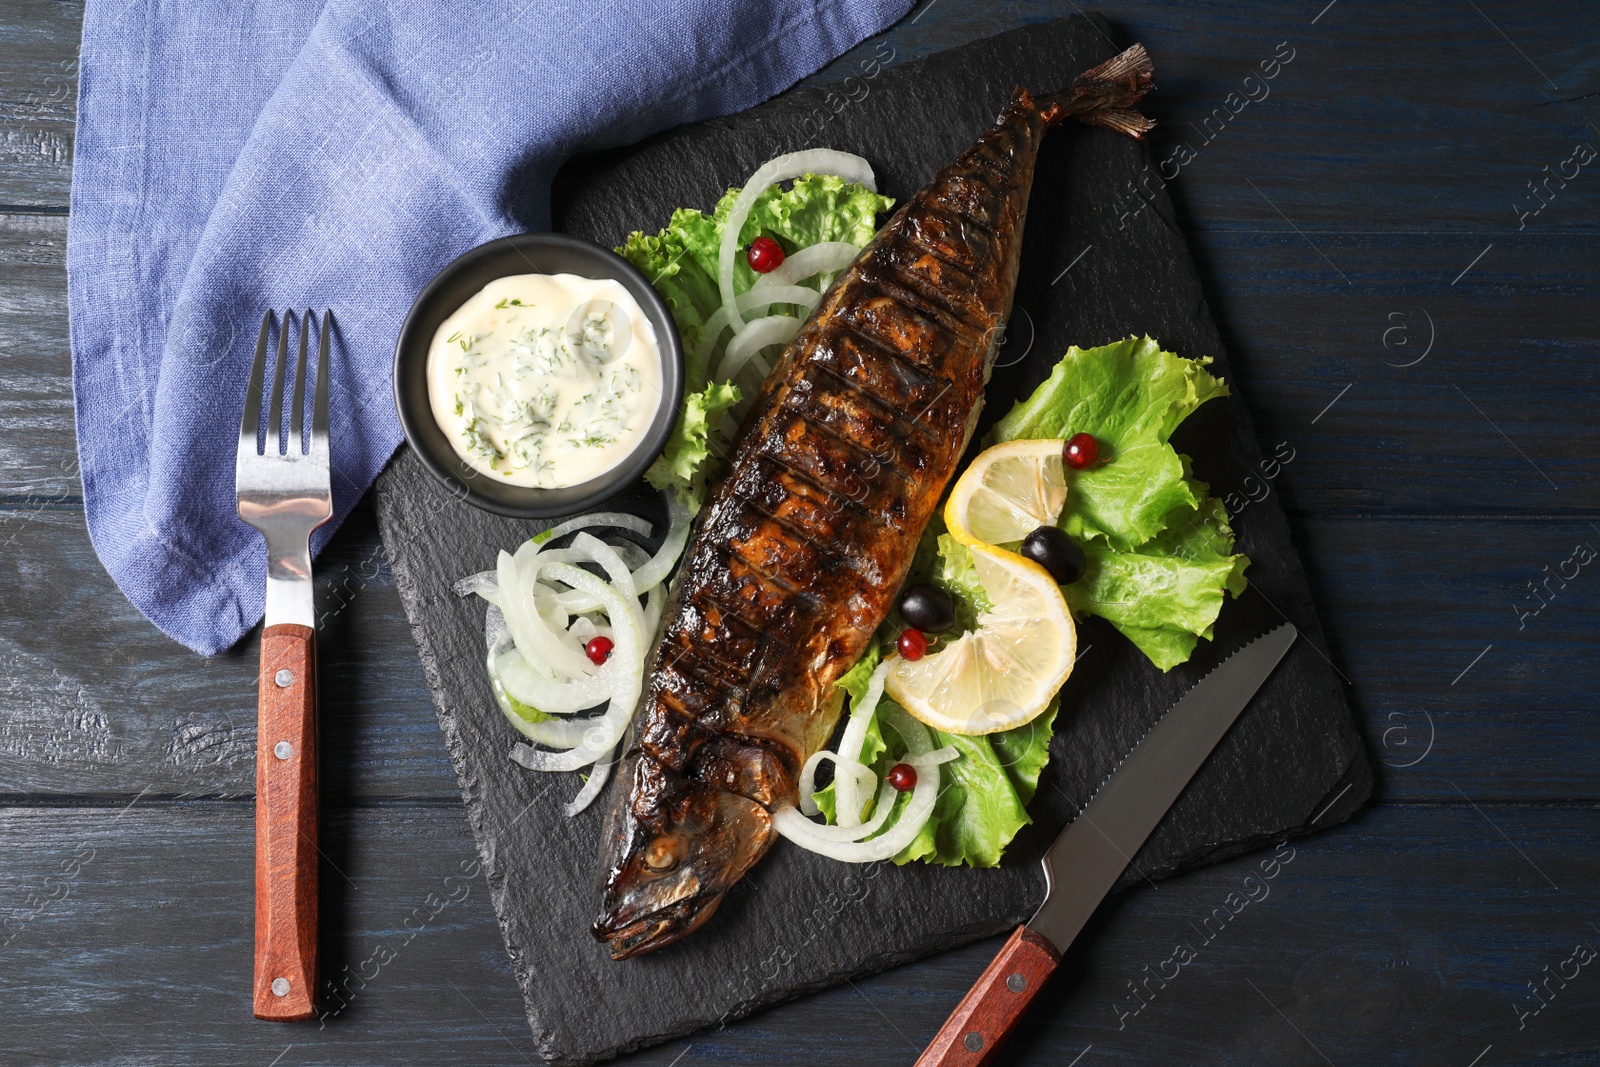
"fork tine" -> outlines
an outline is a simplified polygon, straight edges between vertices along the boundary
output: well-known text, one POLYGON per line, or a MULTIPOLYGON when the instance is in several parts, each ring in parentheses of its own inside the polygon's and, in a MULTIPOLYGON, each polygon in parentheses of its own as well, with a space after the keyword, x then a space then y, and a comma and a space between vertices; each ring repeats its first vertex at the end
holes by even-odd
POLYGON ((269 309, 264 315, 248 381, 240 432, 240 452, 244 452, 247 441, 250 452, 255 453, 258 448, 259 426, 265 359, 272 313, 269 309))
POLYGON ((313 426, 311 448, 313 454, 327 455, 329 429, 330 349, 332 313, 330 309, 325 309, 322 316, 314 398, 313 426))
POLYGON ((301 316, 301 326, 299 342, 299 353, 296 366, 291 414, 289 454, 298 456, 303 453, 304 401, 304 390, 309 358, 308 337, 310 312, 308 308, 301 316))
POLYGON ((278 333, 277 358, 273 385, 268 408, 271 419, 268 429, 267 442, 267 454, 279 453, 284 450, 282 437, 283 393, 287 358, 289 315, 287 310, 281 318, 278 333))

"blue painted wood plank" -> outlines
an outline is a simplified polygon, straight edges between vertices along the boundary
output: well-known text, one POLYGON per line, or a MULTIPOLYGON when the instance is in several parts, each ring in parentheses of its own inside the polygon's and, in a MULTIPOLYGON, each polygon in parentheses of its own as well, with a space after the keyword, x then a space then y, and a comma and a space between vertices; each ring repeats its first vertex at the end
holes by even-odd
POLYGON ((83 4, 53 0, 15 0, 0 9, 0 205, 51 209, 67 205, 77 93, 76 74, 83 4))
MULTIPOLYGON (((1379 796, 1418 800, 1458 800, 1457 786, 1477 799, 1597 798, 1594 762, 1600 754, 1600 664, 1590 647, 1600 609, 1600 557, 1600 518, 1473 516, 1450 519, 1359 515, 1290 517, 1331 644, 1324 650, 1350 683, 1358 724, 1383 772, 1379 796)), ((133 795, 146 788, 158 795, 243 796, 253 792, 255 644, 202 661, 146 625, 99 568, 75 508, 15 512, 0 567, 0 802, 26 795, 133 795)), ((361 509, 332 543, 316 575, 323 636, 324 795, 329 805, 413 797, 452 799, 459 795, 371 512, 361 509)), ((483 708, 483 728, 503 729, 496 709, 483 708)), ((1277 492, 1294 470, 1293 462, 1270 489, 1277 492)))
MULTIPOLYGON (((1586 651, 1596 604, 1586 570, 1529 617, 1526 583, 1559 566, 1596 512, 1594 421, 1564 414, 1593 408, 1593 307, 1600 180, 1587 168, 1529 217, 1530 190, 1595 131, 1592 11, 1586 4, 1235 5, 1207 0, 1110 11, 1119 40, 1145 39, 1160 65, 1155 164, 1186 142, 1199 149, 1170 182, 1261 433, 1305 446, 1274 484, 1290 508, 1333 644, 1385 773, 1382 795, 1452 801, 1384 807, 1357 824, 1301 844, 1265 902, 1250 905, 1121 1030, 1115 1008, 1193 922, 1202 923, 1259 859, 1235 861, 1127 898, 1109 913, 1014 1050, 1017 1062, 1094 1062, 1273 1063, 1590 1063, 1596 1050, 1588 967, 1535 1016, 1527 984, 1562 966, 1592 918, 1575 886, 1594 884, 1594 667, 1586 651), (1412 369, 1382 341, 1391 311, 1443 313, 1439 349, 1412 369), (1263 99, 1195 131, 1283 40, 1296 50, 1263 99), (1590 797, 1582 807, 1467 806, 1454 787, 1476 799, 1590 797)), ((238 802, 163 805, 158 818, 134 809, 0 809, 0 921, 30 914, 86 845, 95 858, 0 951, 9 1013, 0 1060, 22 1063, 362 1063, 535 1061, 491 914, 478 888, 426 922, 325 1030, 276 1031, 247 1020, 249 814, 238 802)), ((59 220, 8 217, 0 277, 0 540, 9 539, 0 632, 10 682, 0 688, 0 786, 133 798, 141 770, 160 771, 175 791, 247 791, 249 653, 202 665, 151 632, 108 585, 74 519, 59 220), (60 613, 16 606, 19 587, 79 608, 80 631, 51 626, 60 613)), ((355 884, 325 872, 341 962, 360 965, 407 935, 472 850, 404 627, 367 533, 356 528, 325 567, 324 604, 338 603, 346 680, 331 854, 355 884), (402 796, 436 797, 440 807, 392 807, 402 796), (346 798, 381 807, 340 813, 346 798)), ((638 1057, 640 1063, 907 1061, 988 958, 977 946, 638 1057)), ((81 5, 21 0, 0 14, 0 206, 62 211, 70 160, 70 68, 81 5)), ((1069 10, 1071 5, 927 0, 889 37, 898 61, 1069 10)), ((850 72, 848 56, 818 80, 850 72)))
MULTIPOLYGON (((1325 834, 1126 893, 1102 910, 1037 1004, 1005 1062, 1063 1065, 1092 1045, 1079 1067, 1097 1063, 1270 1064, 1353 1064, 1466 1064, 1492 1044, 1490 1063, 1581 1063, 1592 1051, 1595 968, 1587 965, 1519 1028, 1519 1013, 1539 1006, 1526 986, 1561 966, 1579 942, 1600 948, 1588 894, 1600 871, 1592 845, 1600 820, 1596 808, 1458 804, 1385 807, 1325 834), (1181 967, 1168 962, 1183 943, 1196 957, 1181 967)), ((319 1064, 537 1063, 462 815, 455 807, 367 809, 330 818, 323 848, 334 1013, 323 1026, 273 1027, 249 1019, 251 813, 247 803, 139 804, 122 813, 115 808, 0 810, 0 852, 9 856, 0 893, 0 971, 8 1010, 0 1060, 7 1063, 216 1065, 319 1064)), ((910 1063, 997 946, 987 941, 628 1058, 641 1065, 910 1063)), ((771 946, 752 946, 752 966, 782 967, 771 946)), ((825 917, 795 936, 828 937, 825 917)))
MULTIPOLYGON (((1592 313, 1600 294, 1600 234, 1503 236, 1460 284, 1449 283, 1485 246, 1473 235, 1317 235, 1315 247, 1282 226, 1273 231, 1191 234, 1207 292, 1266 452, 1286 441, 1297 456, 1280 479, 1288 508, 1316 512, 1351 509, 1405 513, 1526 510, 1542 513, 1600 513, 1600 422, 1593 416, 1600 385, 1600 320, 1592 313), (1321 252, 1355 283, 1346 285, 1321 252)), ((12 342, 0 362, 0 540, 15 521, 6 512, 79 501, 64 300, 64 218, 0 217, 0 333, 12 342)), ((1090 252, 1073 271, 1094 272, 1100 252, 1090 252)), ((1076 339, 1052 335, 1038 342, 1064 345, 1076 339)))
MULTIPOLYGON (((0 803, 30 794, 131 796, 147 789, 157 795, 253 795, 257 651, 255 637, 223 656, 202 660, 151 627, 116 589, 93 555, 78 508, 68 506, 15 513, 0 540, 0 720, 0 803)), ((321 661, 322 797, 331 806, 359 797, 460 797, 370 510, 358 510, 328 548, 315 574, 321 661)))
MULTIPOLYGON (((1470 231, 1517 229, 1520 219, 1512 203, 1535 204, 1526 182, 1542 183, 1582 140, 1600 149, 1599 67, 1593 62, 1592 8, 1578 0, 1473 7, 1445 2, 1381 5, 1315 0, 1291 4, 1230 4, 1210 0, 1102 7, 1118 43, 1144 42, 1154 58, 1159 89, 1144 105, 1160 124, 1151 139, 1156 169, 1167 176, 1186 222, 1204 229, 1282 225, 1285 215, 1305 230, 1470 231)), ((992 5, 921 0, 912 16, 885 35, 897 63, 1013 27, 1094 8, 1041 0, 992 5)), ((1564 187, 1553 184, 1550 207, 1527 221, 1527 228, 1546 232, 1600 229, 1600 178, 1591 164, 1564 187)), ((855 75, 870 92, 861 64, 878 45, 862 46, 811 79, 817 85, 855 75)))

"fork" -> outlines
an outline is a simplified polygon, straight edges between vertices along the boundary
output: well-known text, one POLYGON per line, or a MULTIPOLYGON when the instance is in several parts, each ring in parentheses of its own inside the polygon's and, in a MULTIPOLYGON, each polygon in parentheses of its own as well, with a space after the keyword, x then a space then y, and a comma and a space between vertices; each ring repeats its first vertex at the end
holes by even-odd
POLYGON ((280 441, 290 314, 281 317, 265 434, 259 429, 272 310, 263 319, 246 392, 236 458, 236 493, 239 518, 263 533, 268 553, 267 587, 258 679, 258 716, 256 818, 256 901, 253 1004, 255 1018, 285 1021, 312 1017, 317 977, 317 900, 316 639, 309 535, 332 515, 328 451, 329 352, 331 312, 322 315, 309 448, 302 448, 305 379, 309 357, 309 310, 300 316, 299 345, 288 436, 280 441))

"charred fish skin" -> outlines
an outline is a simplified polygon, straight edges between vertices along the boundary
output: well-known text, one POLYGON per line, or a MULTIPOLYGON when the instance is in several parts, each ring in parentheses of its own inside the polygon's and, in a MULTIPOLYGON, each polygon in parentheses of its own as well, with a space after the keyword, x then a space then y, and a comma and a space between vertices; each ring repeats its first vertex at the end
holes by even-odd
POLYGON ((1139 137, 1151 124, 1130 107, 1151 87, 1149 60, 1137 45, 1037 103, 1021 88, 990 130, 897 212, 834 285, 774 366, 744 423, 726 472, 703 509, 663 618, 606 838, 601 911, 593 930, 619 960, 659 948, 698 928, 776 839, 770 812, 795 800, 799 769, 835 729, 842 699, 834 683, 862 654, 904 580, 920 537, 974 430, 1001 326, 1010 315, 1034 162, 1048 126, 1066 116, 1139 137))

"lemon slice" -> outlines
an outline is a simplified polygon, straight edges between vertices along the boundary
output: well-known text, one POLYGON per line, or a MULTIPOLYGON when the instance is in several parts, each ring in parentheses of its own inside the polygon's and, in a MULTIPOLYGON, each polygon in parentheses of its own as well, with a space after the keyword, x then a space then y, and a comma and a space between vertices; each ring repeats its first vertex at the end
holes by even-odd
POLYGON ((978 736, 1014 728, 1040 715, 1070 674, 1076 657, 1076 630, 1059 586, 1041 566, 1014 553, 981 543, 971 547, 976 573, 994 607, 978 617, 978 627, 916 661, 890 656, 884 691, 919 721, 947 733, 978 736))
POLYGON ((982 451, 955 483, 945 509, 946 524, 956 540, 967 545, 1018 542, 1041 525, 1054 525, 1066 501, 1067 491, 1061 439, 1011 441, 982 451))

